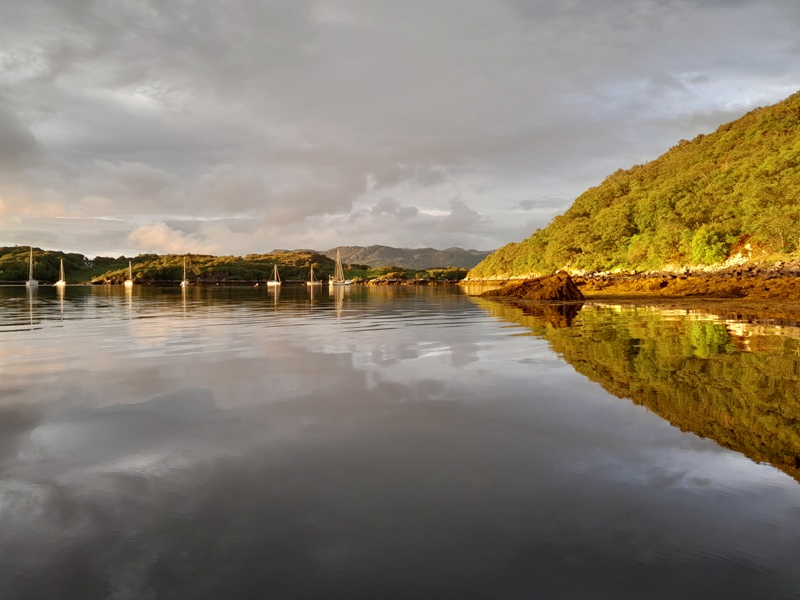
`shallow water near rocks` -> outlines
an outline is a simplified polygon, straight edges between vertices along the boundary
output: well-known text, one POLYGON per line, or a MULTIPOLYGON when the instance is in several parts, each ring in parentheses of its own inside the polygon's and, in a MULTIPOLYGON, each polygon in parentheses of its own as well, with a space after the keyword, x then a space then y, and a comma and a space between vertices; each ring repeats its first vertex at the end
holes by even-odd
POLYGON ((223 287, 179 289, 69 287, 64 291, 0 286, 0 597, 5 598, 684 598, 796 598, 800 583, 800 492, 797 442, 800 329, 791 324, 752 323, 685 310, 672 311, 586 304, 554 310, 469 297, 458 287, 317 289, 285 286, 280 290, 223 287))

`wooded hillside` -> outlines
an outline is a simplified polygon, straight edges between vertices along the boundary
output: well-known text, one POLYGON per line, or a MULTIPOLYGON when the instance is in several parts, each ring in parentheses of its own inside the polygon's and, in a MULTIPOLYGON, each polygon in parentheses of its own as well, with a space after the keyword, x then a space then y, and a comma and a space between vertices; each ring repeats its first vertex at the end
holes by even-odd
POLYGON ((584 192, 563 215, 557 216, 545 229, 539 230, 522 242, 505 245, 470 271, 469 278, 541 275, 563 268, 572 271, 653 270, 672 265, 712 265, 735 255, 776 260, 800 256, 800 91, 777 105, 755 109, 736 121, 721 126, 713 134, 699 135, 691 141, 682 140, 657 160, 613 173, 601 184, 584 192))
POLYGON ((356 263, 376 267, 381 267, 390 265, 414 270, 451 267, 470 269, 489 255, 489 251, 468 250, 453 247, 442 250, 431 248, 397 248, 379 245, 365 246, 343 246, 323 252, 328 257, 335 258, 337 249, 341 252, 342 261, 349 263, 356 263))

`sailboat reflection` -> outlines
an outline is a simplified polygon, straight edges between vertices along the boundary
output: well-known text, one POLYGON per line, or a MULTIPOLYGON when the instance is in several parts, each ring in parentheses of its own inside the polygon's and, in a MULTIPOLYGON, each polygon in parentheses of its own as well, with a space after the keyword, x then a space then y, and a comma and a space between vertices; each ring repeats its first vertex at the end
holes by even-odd
POLYGON ((33 330, 34 328, 34 305, 35 297, 37 293, 37 286, 31 287, 26 287, 27 295, 27 299, 29 311, 29 315, 30 329, 33 330))
POLYGON ((267 288, 267 293, 268 297, 272 295, 273 299, 274 307, 277 308, 278 302, 279 297, 281 292, 281 286, 277 285, 273 286, 267 288))
POLYGON ((128 320, 132 320, 132 305, 133 285, 124 287, 128 308, 128 320))
POLYGON ((57 296, 59 303, 60 320, 63 321, 64 319, 64 302, 66 290, 66 285, 55 286, 57 296))
POLYGON ((330 286, 329 291, 333 296, 337 319, 341 318, 343 311, 343 307, 344 297, 346 293, 350 290, 349 286, 330 286))
POLYGON ((769 316, 744 318, 715 314, 712 309, 696 307, 686 310, 649 307, 592 304, 585 306, 576 315, 569 307, 522 305, 469 297, 494 317, 528 328, 533 335, 547 341, 553 351, 576 370, 614 395, 644 407, 681 429, 715 441, 721 446, 735 450, 759 463, 769 463, 800 482, 800 438, 797 427, 800 395, 800 327, 796 324, 773 326, 769 316))

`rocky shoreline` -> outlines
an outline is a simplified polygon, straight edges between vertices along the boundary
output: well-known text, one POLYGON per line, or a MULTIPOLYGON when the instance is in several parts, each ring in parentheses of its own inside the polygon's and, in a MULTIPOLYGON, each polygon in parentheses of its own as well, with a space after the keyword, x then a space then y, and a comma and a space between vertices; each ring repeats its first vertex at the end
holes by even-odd
MULTIPOLYGON (((685 268, 676 270, 638 273, 594 273, 569 275, 570 279, 586 298, 616 296, 663 298, 701 298, 800 301, 800 261, 792 262, 767 264, 747 263, 720 269, 696 268, 685 268)), ((500 290, 509 286, 509 291, 522 282, 546 279, 546 277, 523 280, 473 280, 464 283, 501 284, 500 290)), ((513 295, 511 292, 498 295, 513 295)))
POLYGON ((627 294, 666 297, 694 297, 728 299, 738 299, 785 300, 800 301, 800 265, 794 263, 782 265, 744 265, 716 271, 688 270, 681 272, 665 272, 630 274, 601 274, 572 277, 576 284, 587 296, 618 294, 627 294))
POLYGON ((528 300, 554 301, 559 302, 584 300, 584 294, 580 291, 570 275, 562 271, 551 275, 520 281, 511 281, 501 287, 484 292, 480 296, 493 297, 505 297, 528 300))

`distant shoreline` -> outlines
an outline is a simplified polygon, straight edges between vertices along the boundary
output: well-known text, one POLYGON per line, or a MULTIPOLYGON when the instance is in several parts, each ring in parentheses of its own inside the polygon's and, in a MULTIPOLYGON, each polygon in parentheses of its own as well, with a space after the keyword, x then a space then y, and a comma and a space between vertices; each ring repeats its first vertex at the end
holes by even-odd
MULTIPOLYGON (((461 280, 394 279, 384 279, 377 278, 361 281, 355 281, 350 285, 371 287, 382 286, 433 286, 458 285, 461 280)), ((266 280, 229 280, 225 281, 210 281, 190 282, 187 287, 194 288, 217 287, 267 287, 266 280)), ((180 280, 172 281, 134 281, 134 287, 176 288, 180 287, 180 280)), ((67 287, 90 287, 123 288, 122 283, 114 283, 98 281, 84 282, 69 283, 67 287)), ((303 280, 283 280, 280 285, 291 287, 305 287, 307 282, 303 280)), ((0 281, 0 286, 26 287, 24 281, 15 280, 13 281, 0 281)), ((54 282, 39 280, 39 287, 53 287, 54 282)), ((329 282, 323 281, 320 286, 326 287, 329 282)))

